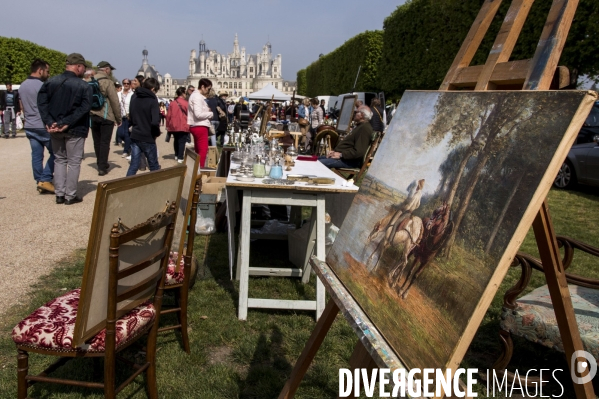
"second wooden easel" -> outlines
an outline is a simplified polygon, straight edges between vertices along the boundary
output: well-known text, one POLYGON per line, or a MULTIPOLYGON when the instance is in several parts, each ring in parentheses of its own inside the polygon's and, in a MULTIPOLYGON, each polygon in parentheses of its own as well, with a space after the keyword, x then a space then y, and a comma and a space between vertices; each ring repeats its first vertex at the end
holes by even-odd
MULTIPOLYGON (((481 66, 469 66, 501 4, 501 0, 486 0, 483 5, 446 76, 440 88, 441 91, 461 89, 488 90, 538 90, 559 89, 569 85, 570 80, 567 68, 557 66, 562 51, 578 4, 578 0, 554 0, 533 59, 516 61, 508 61, 534 0, 513 0, 505 19, 485 64, 481 66)), ((350 368, 366 368, 381 367, 393 369, 406 368, 326 264, 313 259, 313 267, 327 288, 331 298, 278 398, 292 398, 340 309, 359 337, 359 340, 350 359, 350 368)), ((532 224, 542 261, 545 266, 547 281, 567 359, 577 350, 583 349, 551 219, 546 202, 542 203, 540 211, 532 224)), ((574 384, 577 398, 595 399, 592 383, 574 384)), ((486 299, 482 305, 488 307, 493 297, 486 299)))

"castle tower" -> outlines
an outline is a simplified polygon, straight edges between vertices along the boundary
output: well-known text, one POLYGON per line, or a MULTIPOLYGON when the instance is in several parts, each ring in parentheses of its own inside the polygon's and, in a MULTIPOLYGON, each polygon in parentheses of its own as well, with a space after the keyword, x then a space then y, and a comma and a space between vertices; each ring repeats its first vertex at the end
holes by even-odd
POLYGON ((195 49, 192 49, 191 51, 189 63, 189 75, 193 75, 195 73, 196 69, 196 53, 195 49))
POLYGON ((240 53, 239 48, 238 36, 237 33, 235 34, 234 45, 233 54, 237 57, 238 57, 240 53))

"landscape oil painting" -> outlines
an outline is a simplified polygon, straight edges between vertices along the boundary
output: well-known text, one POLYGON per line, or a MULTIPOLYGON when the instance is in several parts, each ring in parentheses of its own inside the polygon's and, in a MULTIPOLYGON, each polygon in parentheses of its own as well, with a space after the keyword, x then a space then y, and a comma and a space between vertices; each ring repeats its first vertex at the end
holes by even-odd
POLYGON ((408 92, 404 95, 326 261, 408 368, 455 368, 470 342, 488 305, 550 187, 555 175, 596 97, 596 93, 580 91, 564 91, 408 92))

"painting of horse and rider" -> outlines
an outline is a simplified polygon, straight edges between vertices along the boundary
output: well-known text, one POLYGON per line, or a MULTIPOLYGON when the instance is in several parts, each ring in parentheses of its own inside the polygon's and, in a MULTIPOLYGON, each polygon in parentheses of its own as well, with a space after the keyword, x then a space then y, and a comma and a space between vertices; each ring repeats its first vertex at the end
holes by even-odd
POLYGON ((556 171, 575 135, 576 122, 590 95, 583 91, 511 92, 406 92, 354 200, 327 260, 341 281, 409 368, 447 368, 457 344, 468 328, 478 328, 469 324, 483 295, 497 289, 496 279, 503 277, 518 246, 531 224, 521 225, 525 213, 530 221, 540 205, 539 195, 545 196, 555 175, 549 177, 548 169, 556 171))

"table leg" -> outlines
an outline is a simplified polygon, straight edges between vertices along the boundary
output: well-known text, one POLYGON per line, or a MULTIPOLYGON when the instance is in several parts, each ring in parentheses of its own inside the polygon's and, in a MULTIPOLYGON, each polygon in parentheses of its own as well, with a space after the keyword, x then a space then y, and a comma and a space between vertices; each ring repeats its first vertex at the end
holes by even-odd
POLYGON ((247 320, 249 278, 249 259, 250 239, 251 217, 251 208, 252 190, 243 190, 243 199, 241 225, 240 254, 241 259, 240 272, 239 303, 238 316, 239 320, 247 320))
POLYGON ((237 192, 235 188, 228 187, 226 190, 226 204, 227 208, 226 213, 228 224, 228 249, 229 261, 230 275, 231 281, 233 278, 233 267, 235 260, 235 238, 234 234, 236 225, 236 212, 237 192))
MULTIPOLYGON (((316 232, 317 236, 316 241, 316 255, 319 260, 325 261, 326 254, 325 239, 325 194, 318 194, 317 199, 317 207, 316 232)), ((325 289, 324 285, 318 277, 316 279, 317 283, 316 290, 316 320, 318 320, 322 314, 325 308, 325 289)))

